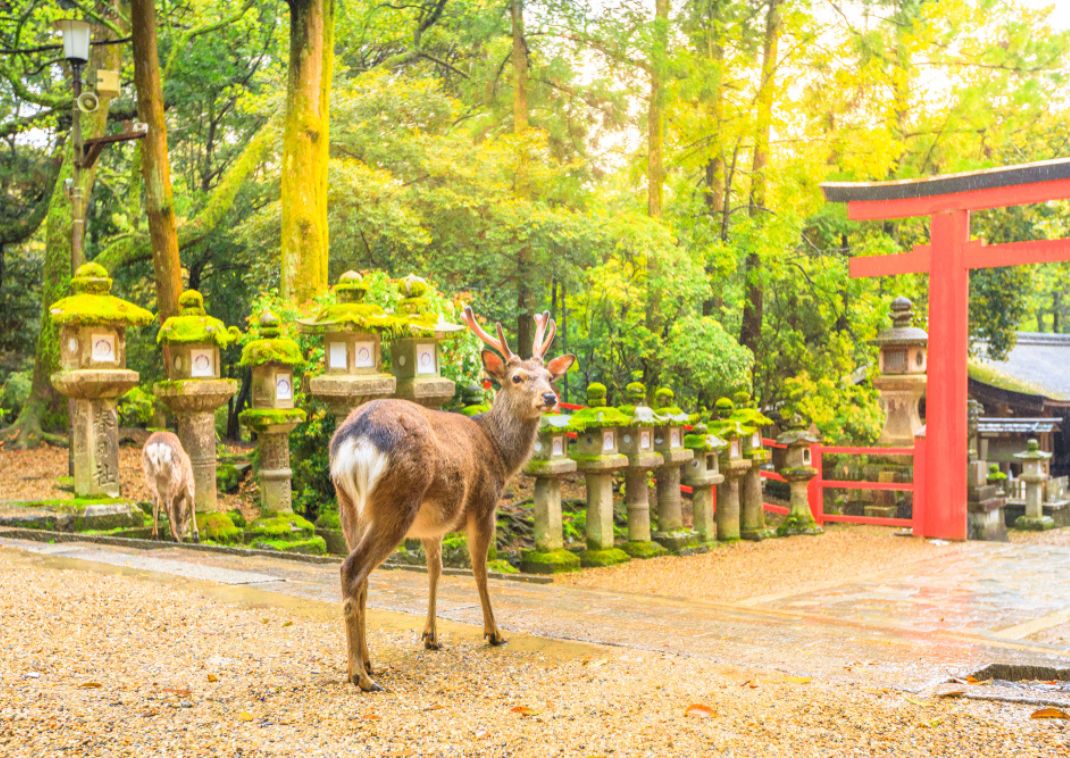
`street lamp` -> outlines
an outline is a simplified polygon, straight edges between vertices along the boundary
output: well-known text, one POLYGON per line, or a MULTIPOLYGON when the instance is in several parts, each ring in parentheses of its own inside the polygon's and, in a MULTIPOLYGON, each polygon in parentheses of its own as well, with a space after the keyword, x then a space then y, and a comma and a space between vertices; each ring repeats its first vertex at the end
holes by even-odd
POLYGON ((55 22, 54 26, 62 33, 64 57, 73 66, 83 65, 88 61, 90 45, 91 28, 89 23, 81 20, 73 19, 63 19, 55 22))

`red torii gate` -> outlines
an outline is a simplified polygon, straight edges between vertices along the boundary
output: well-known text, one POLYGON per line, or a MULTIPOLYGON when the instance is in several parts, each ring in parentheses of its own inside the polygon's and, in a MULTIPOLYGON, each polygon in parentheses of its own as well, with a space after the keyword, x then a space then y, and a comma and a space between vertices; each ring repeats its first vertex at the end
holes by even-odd
POLYGON ((827 201, 846 202, 850 220, 881 220, 930 215, 930 243, 903 254, 856 258, 849 261, 852 278, 915 273, 929 273, 928 359, 925 461, 919 463, 925 481, 917 482, 923 490, 924 515, 919 536, 964 540, 967 536, 967 372, 969 270, 1070 260, 1070 239, 1025 241, 990 246, 970 238, 970 211, 1038 203, 1070 198, 1070 158, 915 180, 868 183, 828 183, 821 185, 827 201))

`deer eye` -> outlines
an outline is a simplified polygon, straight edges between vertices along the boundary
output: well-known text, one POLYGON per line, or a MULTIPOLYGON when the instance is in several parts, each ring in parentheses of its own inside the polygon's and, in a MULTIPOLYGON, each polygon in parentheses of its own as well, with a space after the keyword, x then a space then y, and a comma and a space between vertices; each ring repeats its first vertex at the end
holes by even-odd
POLYGON ((518 384, 522 382, 523 378, 520 374, 512 376, 512 380, 514 384, 518 384))

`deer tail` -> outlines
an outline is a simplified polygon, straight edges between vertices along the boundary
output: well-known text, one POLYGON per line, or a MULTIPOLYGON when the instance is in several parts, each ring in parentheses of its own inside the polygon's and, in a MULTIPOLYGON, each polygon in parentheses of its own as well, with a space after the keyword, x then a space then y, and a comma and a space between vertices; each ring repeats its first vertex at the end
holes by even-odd
POLYGON ((381 451, 371 440, 365 437, 347 437, 339 443, 333 455, 330 468, 331 478, 334 485, 344 492, 354 505, 356 511, 357 521, 361 520, 369 498, 380 478, 389 466, 389 456, 381 451))

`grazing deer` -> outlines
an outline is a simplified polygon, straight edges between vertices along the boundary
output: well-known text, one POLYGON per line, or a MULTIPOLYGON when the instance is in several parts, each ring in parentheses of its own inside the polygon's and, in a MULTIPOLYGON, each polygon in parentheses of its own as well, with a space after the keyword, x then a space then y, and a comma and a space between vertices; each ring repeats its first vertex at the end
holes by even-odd
POLYGON ((199 535, 195 517, 194 488, 194 479, 191 462, 178 437, 170 432, 154 432, 147 440, 143 448, 142 461, 146 482, 154 497, 152 539, 158 539, 158 520, 161 506, 165 508, 171 534, 176 542, 182 542, 182 536, 191 524, 193 542, 199 542, 199 535))
POLYGON ((377 399, 357 407, 337 429, 330 443, 330 472, 337 496, 342 526, 350 553, 340 569, 347 639, 349 680, 366 692, 383 689, 372 680, 366 634, 367 578, 405 538, 420 538, 426 555, 429 579, 428 615, 422 638, 427 649, 440 649, 436 628, 436 588, 441 572, 441 542, 444 534, 464 527, 484 619, 484 636, 492 646, 506 642, 495 624, 487 587, 487 560, 489 544, 495 531, 495 512, 503 487, 531 455, 541 414, 556 407, 557 396, 550 384, 565 374, 576 357, 564 354, 544 364, 543 360, 557 329, 547 313, 537 315, 532 358, 524 360, 510 351, 500 324, 496 324, 498 339, 492 338, 478 325, 470 308, 465 308, 465 320, 472 331, 493 350, 482 351, 483 367, 500 386, 491 410, 473 418, 432 409, 401 399, 377 399))

